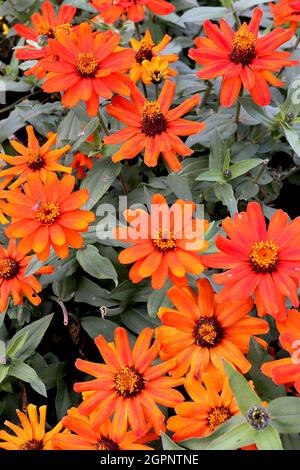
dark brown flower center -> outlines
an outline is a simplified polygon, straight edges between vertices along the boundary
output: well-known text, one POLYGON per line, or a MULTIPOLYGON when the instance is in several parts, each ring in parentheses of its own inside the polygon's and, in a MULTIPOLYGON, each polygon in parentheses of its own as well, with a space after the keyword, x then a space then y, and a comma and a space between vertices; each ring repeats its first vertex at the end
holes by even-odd
POLYGON ((44 444, 43 446, 43 442, 38 440, 33 439, 26 442, 19 447, 19 449, 24 451, 39 450, 43 450, 44 444))
POLYGON ((152 40, 146 39, 145 38, 141 41, 139 50, 136 53, 135 58, 138 63, 142 64, 143 60, 147 60, 151 61, 151 60, 153 56, 153 52, 152 50, 155 45, 152 40))
POLYGON ((221 341, 223 334, 222 329, 220 325, 217 320, 213 317, 200 317, 200 318, 194 329, 194 335, 197 345, 203 347, 210 348, 214 347, 221 341))
POLYGON ((0 259, 0 278, 5 279, 10 279, 14 277, 18 274, 20 267, 19 268, 19 263, 15 260, 9 257, 5 258, 0 259))
POLYGON ((242 27, 243 28, 234 35, 233 44, 233 48, 230 57, 231 62, 238 64, 242 64, 242 66, 246 66, 250 65, 256 56, 256 49, 255 51, 256 43, 256 39, 253 33, 242 27))
POLYGON ((145 385, 145 380, 141 374, 133 367, 125 367, 115 374, 115 389, 118 394, 124 398, 131 398, 136 396, 144 389, 145 385))
POLYGON ((75 64, 78 72, 82 77, 86 78, 90 77, 94 77, 96 72, 98 69, 98 64, 96 59, 93 53, 79 53, 76 60, 76 64, 75 64))
POLYGON ((96 443, 94 447, 95 447, 96 450, 117 450, 119 449, 119 445, 112 440, 108 438, 104 437, 102 437, 102 439, 96 443))
POLYGON ((249 261, 251 265, 253 271, 260 273, 271 273, 277 270, 277 268, 279 261, 279 248, 274 242, 270 241, 262 241, 254 244, 251 252, 249 256, 249 261))
POLYGON ((175 249, 176 247, 176 239, 174 233, 167 230, 159 229, 159 230, 155 232, 152 236, 152 243, 156 249, 162 252, 167 252, 175 249))
POLYGON ((150 137, 153 137, 158 134, 161 134, 167 130, 167 121, 161 110, 159 103, 156 101, 148 101, 144 104, 141 129, 144 134, 150 137))
POLYGON ((28 158, 27 163, 28 167, 34 171, 36 171, 40 169, 44 166, 45 162, 42 156, 35 152, 31 150, 28 150, 27 155, 28 158))
POLYGON ((213 431, 219 427, 219 426, 232 417, 232 414, 229 408, 224 406, 219 406, 211 409, 209 412, 207 419, 210 430, 213 431))

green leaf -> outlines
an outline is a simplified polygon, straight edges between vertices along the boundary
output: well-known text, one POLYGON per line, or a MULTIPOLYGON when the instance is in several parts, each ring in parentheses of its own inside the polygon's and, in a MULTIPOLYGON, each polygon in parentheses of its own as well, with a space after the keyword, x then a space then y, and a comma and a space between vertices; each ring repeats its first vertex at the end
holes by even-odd
POLYGON ((0 384, 1 384, 7 375, 9 370, 9 367, 2 365, 0 365, 0 384))
POLYGON ((225 184, 226 181, 224 177, 222 172, 218 170, 210 170, 200 173, 200 175, 195 179, 198 181, 210 181, 217 182, 223 184, 225 184))
POLYGON ((21 336, 27 333, 27 338, 25 342, 19 350, 17 351, 16 356, 18 359, 25 360, 33 353, 41 341, 45 333, 49 326, 54 314, 49 314, 36 321, 35 321, 18 331, 13 338, 15 340, 21 336))
POLYGON ((168 435, 161 431, 161 434, 162 446, 164 450, 183 450, 183 447, 181 447, 171 439, 168 435))
POLYGON ((218 171, 222 173, 223 172, 224 160, 225 155, 227 150, 227 145, 222 138, 218 129, 216 129, 214 133, 211 145, 210 153, 209 158, 209 169, 213 171, 214 170, 218 171))
POLYGON ((192 201, 193 197, 190 188, 188 184, 188 181, 186 176, 180 175, 177 173, 170 173, 167 178, 167 181, 168 185, 173 193, 179 198, 188 201, 192 201))
POLYGON ((67 414, 68 409, 72 407, 72 403, 69 391, 65 380, 64 379, 61 379, 57 380, 57 391, 55 399, 55 404, 57 419, 60 420, 67 414))
POLYGON ((250 160, 246 160, 235 163, 234 164, 230 166, 231 177, 229 179, 231 180, 236 178, 247 173, 248 172, 259 165, 264 163, 263 160, 259 159, 248 159, 250 160))
POLYGON ((252 365, 252 367, 249 372, 249 374, 254 383, 255 389, 262 400, 269 402, 274 399, 284 395, 286 395, 286 391, 285 386, 279 386, 274 383, 273 380, 261 372, 261 367, 263 363, 268 362, 274 360, 259 343, 253 338, 251 337, 250 342, 249 350, 247 358, 252 365))
POLYGON ((82 277, 79 282, 75 296, 75 302, 81 302, 98 307, 104 306, 109 307, 116 305, 116 302, 109 299, 110 292, 106 289, 102 288, 95 283, 88 279, 84 277, 82 277))
POLYGON ((217 198, 229 209, 231 216, 232 216, 238 211, 237 204, 234 194, 233 189, 231 185, 227 183, 216 183, 214 186, 214 191, 217 198))
POLYGON ((278 432, 291 434, 300 432, 300 399, 297 397, 282 397, 274 400, 268 405, 268 412, 272 421, 272 425, 275 427, 278 432))
POLYGON ((282 125, 287 140, 290 145, 297 155, 300 157, 300 140, 296 130, 286 125, 282 125))
POLYGON ((132 308, 128 308, 125 312, 121 314, 121 318, 125 326, 137 334, 141 333, 141 330, 147 327, 154 329, 159 326, 161 326, 161 321, 157 318, 150 318, 146 311, 139 310, 132 308))
POLYGON ((28 332, 26 332, 16 337, 15 335, 11 340, 10 340, 7 347, 6 354, 11 358, 13 358, 15 356, 25 343, 28 336, 28 332))
POLYGON ((85 272, 98 279, 112 279, 116 286, 118 283, 118 277, 115 269, 113 265, 109 259, 101 256, 98 250, 95 246, 91 245, 87 245, 85 248, 81 249, 76 252, 76 256, 79 263, 85 272))
POLYGON ((207 448, 207 450, 235 450, 240 448, 244 446, 250 445, 254 443, 254 431, 248 423, 244 423, 228 431, 221 436, 214 440, 207 448))
POLYGON ((259 450, 283 450, 283 447, 279 434, 276 429, 269 425, 268 427, 262 430, 257 431, 255 435, 255 443, 259 450))
POLYGON ((38 259, 39 258, 35 255, 33 256, 28 265, 26 269, 25 276, 30 276, 34 274, 42 267, 50 264, 57 260, 57 256, 52 247, 51 248, 50 254, 48 258, 45 262, 44 262, 38 259))
POLYGON ((200 25, 206 20, 208 19, 212 20, 222 18, 229 13, 227 8, 219 7, 208 7, 204 6, 202 7, 198 7, 190 9, 184 13, 181 17, 182 21, 186 23, 196 23, 200 25))
POLYGON ((225 360, 224 362, 225 369, 229 379, 231 389, 236 399, 239 408, 242 414, 246 416, 249 410, 252 405, 261 405, 261 400, 252 389, 248 383, 245 377, 240 374, 228 363, 225 360))
POLYGON ((238 427, 242 424, 245 424, 245 419, 242 414, 238 413, 240 414, 235 415, 228 420, 222 424, 212 433, 206 437, 200 438, 193 438, 179 442, 183 447, 192 450, 206 450, 210 444, 218 438, 222 436, 226 433, 238 427))
POLYGON ((169 279, 165 284, 162 289, 153 291, 148 300, 147 305, 148 314, 151 318, 155 318, 160 307, 161 306, 168 306, 169 302, 169 300, 166 294, 168 290, 171 286, 171 283, 169 279))
POLYGON ((9 375, 17 378, 26 382, 30 384, 33 389, 38 393, 46 397, 47 395, 46 387, 39 377, 34 369, 27 364, 19 360, 15 359, 9 367, 9 375))
POLYGON ((250 97, 242 97, 238 99, 241 102, 242 106, 246 112, 260 123, 269 128, 273 127, 275 122, 275 118, 271 116, 267 113, 265 108, 260 106, 256 105, 250 97))
POLYGON ((92 168, 84 179, 81 188, 83 189, 87 189, 90 196, 89 200, 85 204, 82 208, 86 210, 90 210, 102 197, 108 190, 120 172, 121 170, 121 165, 117 163, 112 162, 111 157, 102 157, 101 159, 97 160, 94 164, 92 168))
POLYGON ((107 319, 103 319, 98 317, 92 316, 87 317, 83 317, 81 320, 81 326, 88 334, 92 339, 102 334, 108 342, 114 341, 114 333, 115 329, 120 325, 107 319))

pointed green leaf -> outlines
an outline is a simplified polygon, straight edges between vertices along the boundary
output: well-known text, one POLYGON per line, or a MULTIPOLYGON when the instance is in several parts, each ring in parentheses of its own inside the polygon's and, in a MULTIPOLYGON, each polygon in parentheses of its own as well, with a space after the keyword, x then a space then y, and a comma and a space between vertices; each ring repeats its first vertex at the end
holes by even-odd
POLYGON ((161 436, 163 449, 166 450, 183 450, 183 447, 181 447, 172 440, 168 435, 161 431, 161 436))
POLYGON ((13 337, 8 344, 7 348, 6 353, 10 358, 13 358, 22 347, 26 341, 26 340, 28 336, 28 332, 24 332, 24 333, 16 337, 16 336, 13 337))
POLYGON ((245 377, 240 374, 228 363, 225 360, 224 363, 225 369, 229 379, 231 389, 236 399, 239 408, 242 414, 246 416, 249 410, 252 405, 260 405, 261 401, 260 399, 253 390, 248 383, 245 377))
POLYGON ((207 170, 209 171, 205 171, 199 174, 196 179, 198 181, 211 181, 221 183, 225 183, 225 179, 223 176, 222 172, 219 170, 207 170))
POLYGON ((243 423, 236 427, 231 429, 225 433, 221 436, 212 441, 212 442, 207 448, 207 450, 235 450, 240 448, 244 446, 250 445, 254 443, 254 429, 247 423, 243 423))
POLYGON ((274 400, 268 405, 268 412, 272 421, 272 425, 276 428, 278 432, 283 433, 287 433, 291 434, 300 432, 300 397, 282 397, 274 400))
POLYGON ((256 432, 255 437, 255 443, 259 450, 283 450, 283 448, 281 440, 278 432, 273 427, 269 425, 268 427, 262 430, 256 432))
POLYGON ((229 179, 231 180, 243 175, 247 173, 254 168, 261 164, 263 164, 263 160, 254 158, 252 159, 246 160, 238 162, 230 166, 230 169, 231 175, 229 179))
POLYGON ((229 209, 231 216, 232 216, 238 211, 237 204, 234 194, 233 189, 231 185, 227 183, 219 184, 221 183, 216 183, 214 186, 214 191, 217 198, 229 209))
POLYGON ((82 249, 81 249, 76 252, 76 256, 79 263, 85 272, 98 279, 112 279, 116 286, 118 283, 118 277, 115 269, 113 265, 109 259, 101 255, 96 247, 92 245, 88 245, 82 249))
POLYGON ((46 388, 44 384, 39 377, 34 369, 27 364, 19 360, 14 360, 11 364, 8 371, 9 375, 17 378, 26 382, 30 384, 33 389, 38 393, 46 397, 47 395, 46 388))

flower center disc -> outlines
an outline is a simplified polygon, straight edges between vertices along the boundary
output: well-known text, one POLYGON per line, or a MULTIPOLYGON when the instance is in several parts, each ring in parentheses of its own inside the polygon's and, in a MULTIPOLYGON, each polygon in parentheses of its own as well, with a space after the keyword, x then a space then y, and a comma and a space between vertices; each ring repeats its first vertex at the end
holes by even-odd
POLYGON ((231 61, 237 64, 241 64, 244 66, 250 65, 256 56, 255 45, 256 47, 256 38, 252 32, 245 30, 242 26, 242 29, 236 33, 235 33, 233 41, 233 49, 230 56, 231 61))
POLYGON ((170 230, 165 230, 159 229, 158 231, 154 233, 152 239, 152 243, 156 249, 162 252, 167 252, 175 249, 176 247, 176 239, 174 233, 169 231, 170 230))
POLYGON ((213 431, 219 427, 219 426, 232 417, 232 414, 228 407, 223 406, 220 406, 213 408, 210 410, 207 418, 209 427, 210 427, 211 431, 213 431))
POLYGON ((42 156, 31 150, 30 149, 27 153, 28 158, 27 165, 28 167, 34 171, 36 171, 40 169, 44 166, 44 160, 42 156))
POLYGON ((194 329, 194 335, 197 345, 203 347, 210 348, 214 347, 219 343, 222 338, 222 330, 219 324, 215 318, 211 317, 200 317, 200 319, 196 325, 194 329))
POLYGON ((61 214, 60 207, 58 203, 55 203, 44 201, 43 200, 36 211, 36 212, 35 216, 38 221, 44 225, 52 225, 61 214))
POLYGON ((142 122, 142 127, 141 129, 144 134, 150 137, 154 137, 155 135, 163 133, 167 130, 167 121, 165 117, 161 111, 159 103, 156 101, 147 101, 144 105, 143 111, 142 122))
POLYGON ((105 437, 101 437, 103 438, 95 444, 95 449, 98 450, 117 450, 119 449, 119 445, 110 439, 105 437))
POLYGON ((19 266, 18 262, 13 259, 9 257, 5 258, 0 259, 0 278, 5 279, 9 279, 14 277, 18 274, 19 270, 19 266))
POLYGON ((124 398, 129 398, 134 397, 140 393, 144 389, 145 385, 145 381, 142 375, 133 367, 123 367, 115 376, 115 389, 118 394, 124 398))
POLYGON ((136 53, 135 58, 138 63, 142 64, 143 60, 147 60, 151 61, 153 54, 152 50, 154 46, 154 43, 151 41, 147 40, 143 39, 145 40, 142 40, 139 50, 136 53))
POLYGON ((26 442, 20 446, 20 450, 24 450, 28 451, 35 450, 43 450, 43 443, 44 442, 33 439, 26 442))
POLYGON ((251 252, 249 256, 249 260, 253 270, 258 273, 270 273, 276 271, 279 261, 279 248, 274 242, 270 241, 262 241, 254 244, 251 252))
POLYGON ((79 53, 76 60, 76 65, 75 63, 78 72, 82 77, 86 78, 90 77, 94 77, 96 72, 98 68, 98 64, 95 57, 93 53, 79 53))

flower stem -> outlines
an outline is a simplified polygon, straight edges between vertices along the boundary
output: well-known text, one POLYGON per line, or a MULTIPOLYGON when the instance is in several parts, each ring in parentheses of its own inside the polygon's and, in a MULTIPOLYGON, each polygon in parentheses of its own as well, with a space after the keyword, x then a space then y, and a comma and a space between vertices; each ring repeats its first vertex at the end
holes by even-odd
MULTIPOLYGON (((105 134, 105 135, 109 135, 109 131, 107 127, 100 111, 98 111, 97 115, 99 122, 100 126, 103 130, 105 134)), ((119 176, 122 187, 125 194, 128 194, 129 190, 128 191, 128 186, 122 168, 119 175, 119 176)))
POLYGON ((237 126, 236 135, 236 142, 238 139, 238 127, 240 116, 241 108, 241 104, 239 100, 240 96, 241 98, 243 94, 243 88, 242 86, 237 100, 236 106, 235 121, 235 122, 237 126))
POLYGON ((155 84, 155 95, 156 101, 159 97, 159 88, 158 84, 155 84))
POLYGON ((238 13, 235 8, 234 6, 234 2, 232 2, 232 4, 230 6, 231 9, 236 23, 237 28, 240 28, 241 27, 241 23, 238 13))
POLYGON ((211 91, 213 87, 212 83, 209 80, 207 86, 207 87, 202 100, 201 100, 199 108, 200 110, 205 105, 210 95, 211 91))
POLYGON ((140 23, 136 22, 134 24, 137 37, 140 42, 142 38, 139 24, 140 23))

